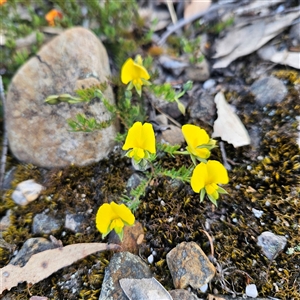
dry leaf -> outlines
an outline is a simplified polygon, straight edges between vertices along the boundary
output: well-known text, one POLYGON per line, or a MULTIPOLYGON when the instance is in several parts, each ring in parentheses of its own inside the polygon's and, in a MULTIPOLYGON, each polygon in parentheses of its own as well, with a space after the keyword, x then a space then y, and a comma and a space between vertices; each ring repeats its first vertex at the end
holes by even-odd
POLYGON ((195 0, 191 0, 189 4, 188 2, 187 4, 184 11, 184 18, 186 19, 197 13, 203 12, 207 10, 210 6, 211 4, 211 0, 201 0, 203 1, 195 0))
POLYGON ((261 18, 256 20, 249 20, 249 24, 242 27, 237 26, 228 31, 226 36, 222 39, 217 40, 215 44, 216 50, 215 58, 219 58, 212 67, 215 68, 225 68, 233 61, 238 58, 254 52, 280 33, 293 22, 296 18, 300 16, 300 10, 281 15, 277 15, 270 17, 261 18))
POLYGON ((273 45, 267 45, 258 50, 258 55, 264 60, 272 61, 272 62, 290 66, 297 69, 300 69, 300 52, 290 52, 285 49, 278 51, 277 51, 275 46, 273 45))
POLYGON ((131 300, 142 300, 140 299, 147 300, 172 300, 171 296, 163 286, 154 278, 132 279, 125 278, 119 280, 120 285, 127 297, 131 300))
POLYGON ((245 146, 250 144, 250 138, 248 133, 238 116, 233 112, 230 106, 227 102, 222 92, 219 92, 215 97, 214 101, 215 101, 217 108, 218 117, 214 123, 214 125, 212 137, 220 137, 224 141, 226 141, 231 144, 236 148, 237 147, 245 146))
POLYGON ((0 279, 1 284, 0 287, 0 296, 5 289, 9 290, 14 287, 23 282, 34 284, 46 278, 55 272, 64 267, 68 266, 77 261, 89 255, 99 251, 111 250, 115 250, 119 248, 119 246, 114 244, 98 243, 83 243, 70 245, 60 248, 52 249, 37 253, 31 257, 25 266, 21 267, 10 264, 0 269, 1 278, 0 279))

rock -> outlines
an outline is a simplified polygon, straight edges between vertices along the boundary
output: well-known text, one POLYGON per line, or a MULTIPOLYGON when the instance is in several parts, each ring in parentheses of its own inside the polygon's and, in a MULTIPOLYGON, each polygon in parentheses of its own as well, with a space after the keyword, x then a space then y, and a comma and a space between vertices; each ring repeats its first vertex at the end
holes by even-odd
POLYGON ((172 145, 179 145, 183 144, 185 140, 182 133, 181 128, 179 128, 176 126, 172 125, 168 125, 168 129, 162 131, 161 136, 161 143, 166 143, 172 145))
POLYGON ((207 60, 204 58, 202 62, 198 63, 192 64, 185 69, 185 73, 188 79, 189 80, 201 82, 203 82, 209 79, 210 75, 210 66, 207 60))
MULTIPOLYGON (((5 113, 9 144, 14 155, 22 161, 44 167, 63 167, 71 164, 80 165, 86 165, 101 160, 113 149, 115 136, 117 132, 117 125, 113 124, 108 128, 89 133, 71 132, 66 119, 74 119, 78 113, 83 113, 90 117, 94 117, 99 122, 111 119, 101 100, 95 99, 89 103, 72 105, 67 103, 62 103, 55 105, 49 105, 44 102, 47 97, 51 95, 69 94, 75 96, 75 90, 104 82, 110 74, 108 58, 105 48, 99 40, 91 31, 79 27, 75 27, 64 32, 52 40, 41 49, 36 56, 32 58, 20 68, 12 80, 7 95, 7 102, 5 106, 5 113)), ((109 102, 114 103, 114 99, 111 87, 108 87, 104 93, 109 102)))
POLYGON ((65 223, 64 227, 67 229, 76 233, 83 233, 84 231, 84 227, 83 229, 82 224, 84 220, 85 219, 83 215, 77 214, 67 214, 65 219, 65 223))
POLYGON ((171 295, 167 291, 156 279, 152 277, 153 278, 133 279, 125 278, 120 280, 120 285, 122 289, 127 296, 131 300, 172 300, 171 295))
POLYGON ((257 245, 261 247, 263 252, 268 259, 271 260, 275 259, 278 254, 285 248, 287 241, 287 240, 284 236, 276 235, 273 233, 268 231, 264 231, 261 235, 258 236, 258 240, 257 245))
POLYGON ((182 242, 169 252, 166 257, 167 262, 173 281, 174 287, 180 289, 185 288, 189 285, 196 289, 200 288, 207 283, 211 281, 215 274, 215 269, 213 265, 199 246, 194 242, 182 242))
POLYGON ((175 289, 177 290, 173 290, 169 291, 170 295, 172 296, 173 300, 201 300, 196 295, 186 290, 182 289, 175 289))
POLYGON ((43 213, 42 213, 34 216, 33 220, 32 229, 33 234, 47 234, 54 233, 60 229, 62 228, 63 222, 43 213))
POLYGON ((216 106, 214 100, 214 96, 212 95, 207 91, 199 91, 201 92, 196 92, 194 96, 193 95, 193 100, 189 107, 188 108, 189 113, 191 118, 195 120, 200 120, 205 123, 210 125, 213 126, 216 115, 216 106))
POLYGON ((22 182, 18 184, 11 197, 16 204, 24 206, 38 198, 41 192, 44 188, 43 186, 35 182, 35 181, 31 179, 22 182))
POLYGON ((253 298, 257 298, 258 294, 257 288, 255 284, 250 284, 246 286, 246 290, 245 291, 246 295, 253 298))
POLYGON ((209 90, 213 88, 216 84, 216 81, 213 79, 209 79, 203 83, 203 87, 205 90, 209 90))
POLYGON ((125 226, 124 229, 124 234, 122 242, 120 240, 117 234, 113 230, 109 235, 108 243, 118 244, 121 246, 121 250, 115 250, 122 252, 126 251, 130 252, 134 254, 138 254, 139 252, 140 247, 144 239, 144 230, 142 224, 139 222, 137 220, 133 226, 125 226))
POLYGON ((250 90, 255 97, 256 102, 262 107, 268 104, 272 104, 279 103, 284 99, 287 94, 287 89, 283 83, 278 79, 273 77, 266 77, 261 79, 260 79, 255 82, 251 85, 250 90))
POLYGON ((98 300, 128 300, 128 299, 124 292, 123 292, 119 283, 119 280, 125 278, 133 278, 138 279, 147 278, 151 278, 152 274, 148 266, 143 262, 141 258, 128 252, 122 252, 114 254, 108 266, 105 271, 105 274, 102 285, 101 293, 98 300))
POLYGON ((134 189, 144 180, 147 178, 143 175, 143 174, 139 172, 136 172, 132 174, 129 178, 127 182, 126 186, 129 190, 134 189))
POLYGON ((9 227, 11 224, 11 220, 10 218, 12 214, 12 210, 10 208, 8 211, 7 209, 5 216, 3 216, 0 220, 0 232, 2 231, 6 231, 9 227))
POLYGON ((39 237, 37 238, 31 238, 26 241, 23 245, 19 252, 17 254, 10 262, 10 264, 17 265, 21 266, 22 267, 26 264, 31 257, 33 255, 40 252, 51 249, 57 248, 57 246, 51 242, 44 238, 39 237))

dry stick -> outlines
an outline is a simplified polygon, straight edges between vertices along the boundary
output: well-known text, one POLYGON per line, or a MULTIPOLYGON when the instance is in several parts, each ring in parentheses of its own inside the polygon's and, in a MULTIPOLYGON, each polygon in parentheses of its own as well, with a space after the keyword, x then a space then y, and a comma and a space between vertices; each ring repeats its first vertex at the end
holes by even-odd
MULTIPOLYGON (((5 124, 5 117, 4 120, 3 129, 4 133, 3 138, 2 153, 1 160, 0 179, 0 190, 2 191, 3 189, 4 179, 6 162, 8 146, 8 141, 7 132, 5 124)), ((4 114, 5 102, 5 97, 2 79, 2 77, 0 74, 0 97, 2 102, 3 108, 3 112, 4 114)))
POLYGON ((202 11, 193 15, 189 18, 185 19, 184 18, 179 20, 179 21, 168 29, 162 36, 158 42, 159 47, 160 46, 163 45, 166 41, 166 40, 170 35, 186 25, 195 21, 200 18, 209 13, 211 13, 219 9, 220 8, 230 8, 234 6, 235 5, 230 4, 226 5, 214 4, 215 5, 211 5, 211 6, 208 10, 202 11))

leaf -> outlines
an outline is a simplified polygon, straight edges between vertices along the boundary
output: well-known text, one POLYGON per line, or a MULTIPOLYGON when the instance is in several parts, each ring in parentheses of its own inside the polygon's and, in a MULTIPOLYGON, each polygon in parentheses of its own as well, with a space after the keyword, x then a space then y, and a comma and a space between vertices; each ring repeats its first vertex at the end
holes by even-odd
POLYGON ((239 118, 232 110, 229 104, 227 103, 223 93, 219 92, 215 97, 214 101, 215 101, 217 108, 218 117, 215 121, 214 124, 212 137, 220 137, 224 141, 226 141, 234 146, 235 148, 247 145, 249 145, 251 141, 248 132, 239 118))
POLYGON ((216 52, 213 58, 219 58, 212 67, 215 68, 225 68, 233 61, 238 58, 249 54, 259 49, 269 41, 280 33, 293 22, 293 20, 300 16, 300 10, 281 15, 269 16, 253 20, 250 19, 244 26, 238 26, 231 28, 223 39, 220 39, 215 42, 216 52))
POLYGON ((267 45, 258 50, 258 55, 264 60, 272 61, 272 62, 290 66, 297 69, 300 69, 300 53, 298 52, 290 52, 286 50, 288 49, 277 50, 275 46, 273 45, 267 45))
POLYGON ((5 289, 9 290, 14 287, 23 282, 34 284, 48 277, 55 272, 64 267, 68 266, 77 261, 89 255, 99 251, 111 250, 115 250, 119 248, 119 246, 114 244, 98 243, 82 243, 80 244, 74 244, 63 247, 52 249, 37 253, 31 257, 25 266, 21 267, 10 264, 0 269, 1 278, 0 279, 1 284, 0 287, 0 295, 5 289))
POLYGON ((168 292, 155 278, 151 278, 135 279, 124 278, 119 280, 120 285, 127 297, 131 300, 158 300, 156 299, 165 300, 172 300, 171 296, 168 292))

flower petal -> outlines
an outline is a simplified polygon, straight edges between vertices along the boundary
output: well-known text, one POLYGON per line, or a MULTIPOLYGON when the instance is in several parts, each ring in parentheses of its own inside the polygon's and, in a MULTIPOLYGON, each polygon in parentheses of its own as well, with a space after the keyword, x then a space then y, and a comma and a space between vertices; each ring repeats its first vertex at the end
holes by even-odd
POLYGON ((151 153, 156 153, 155 136, 152 124, 148 123, 144 123, 142 130, 142 135, 143 141, 142 145, 143 149, 148 151, 151 153))
POLYGON ((127 150, 131 148, 140 148, 140 143, 142 135, 142 123, 140 122, 135 122, 132 127, 128 130, 128 133, 126 138, 125 143, 122 148, 123 150, 127 150))
POLYGON ((132 58, 128 58, 123 65, 121 71, 121 79, 122 83, 127 84, 133 79, 132 76, 132 71, 134 64, 134 60, 133 62, 132 58))
POLYGON ((114 220, 113 220, 110 226, 110 231, 114 229, 117 234, 119 234, 123 229, 124 225, 123 221, 119 218, 118 218, 114 220))
POLYGON ((135 218, 131 211, 128 207, 123 204, 121 204, 119 205, 114 202, 110 202, 112 203, 110 204, 112 209, 117 216, 122 219, 123 222, 127 225, 133 225, 135 221, 135 218))
POLYGON ((199 193, 201 189, 205 187, 205 184, 208 176, 207 172, 207 168, 205 163, 202 162, 196 166, 192 174, 191 181, 191 186, 194 192, 199 193))
POLYGON ((182 126, 182 132, 187 143, 188 147, 188 151, 193 154, 202 158, 208 158, 210 152, 208 149, 202 148, 203 149, 196 148, 199 146, 204 144, 208 144, 210 139, 209 136, 205 130, 199 127, 191 124, 187 124, 182 126))
POLYGON ((111 204, 105 203, 102 205, 101 205, 97 212, 96 217, 96 226, 99 231, 103 234, 107 234, 110 230, 110 225, 113 219, 115 219, 117 216, 115 212, 112 209, 110 205, 111 204))
POLYGON ((127 84, 131 81, 134 80, 138 80, 141 82, 141 86, 143 84, 141 80, 141 78, 147 80, 151 77, 150 76, 147 71, 143 66, 136 63, 130 58, 128 58, 123 65, 121 71, 121 79, 122 83, 127 84))
POLYGON ((227 184, 229 181, 228 174, 226 168, 218 161, 213 160, 209 160, 207 163, 207 171, 209 175, 209 179, 210 183, 223 184, 227 184))

